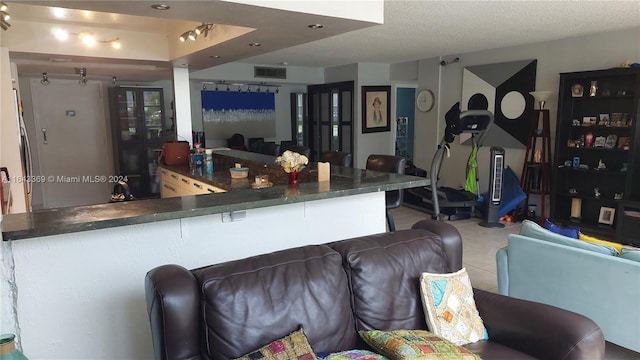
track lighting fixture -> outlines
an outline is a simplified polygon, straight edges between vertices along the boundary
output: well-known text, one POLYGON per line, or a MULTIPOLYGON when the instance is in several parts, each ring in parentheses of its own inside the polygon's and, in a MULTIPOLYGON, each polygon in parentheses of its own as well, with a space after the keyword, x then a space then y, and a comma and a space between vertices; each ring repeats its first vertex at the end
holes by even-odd
POLYGON ((251 83, 239 83, 231 82, 227 80, 213 80, 211 81, 202 81, 202 91, 206 91, 211 87, 207 85, 214 85, 214 91, 224 91, 225 87, 227 91, 231 91, 231 86, 237 86, 237 92, 244 92, 242 91, 250 92, 254 91, 258 93, 263 92, 267 93, 271 93, 273 87, 274 89, 273 93, 278 93, 281 85, 277 84, 270 84, 265 82, 251 83))
POLYGON ((440 63, 441 66, 445 66, 452 63, 457 63, 461 60, 459 59, 461 58, 457 57, 452 60, 448 61, 442 60, 440 63))
POLYGON ((194 41, 201 35, 207 37, 209 32, 215 28, 216 24, 204 23, 196 27, 192 30, 188 30, 181 34, 178 38, 180 42, 184 42, 188 39, 189 40, 194 41))
POLYGON ((95 37, 94 34, 88 31, 83 31, 79 33, 71 33, 61 28, 53 28, 51 31, 54 36, 60 41, 65 41, 69 39, 70 35, 77 37, 83 44, 90 47, 94 46, 99 43, 111 45, 114 49, 120 49, 121 47, 120 38, 116 38, 105 40, 100 40, 95 37))
POLYGON ((0 26, 3 30, 7 30, 11 25, 8 21, 11 19, 10 15, 8 12, 8 5, 4 2, 0 2, 0 26))
POLYGON ((50 80, 49 82, 48 77, 46 71, 45 73, 42 73, 42 77, 41 81, 40 81, 42 85, 46 86, 50 84, 50 80))
POLYGON ((112 85, 116 86, 117 84, 117 78, 118 77, 114 76, 112 78, 112 85))
POLYGON ((87 85, 87 80, 86 76, 87 72, 86 68, 79 68, 77 70, 80 75, 80 79, 79 82, 80 86, 84 86, 83 87, 87 85))

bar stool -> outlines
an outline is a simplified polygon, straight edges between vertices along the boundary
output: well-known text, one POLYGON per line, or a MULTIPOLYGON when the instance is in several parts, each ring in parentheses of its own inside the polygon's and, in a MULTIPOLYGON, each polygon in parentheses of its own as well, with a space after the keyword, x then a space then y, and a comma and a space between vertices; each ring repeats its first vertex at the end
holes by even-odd
MULTIPOLYGON (((389 173, 404 174, 405 172, 406 158, 390 155, 383 155, 373 154, 368 157, 366 165, 366 169, 376 171, 389 173)), ((390 191, 386 191, 385 197, 386 207, 386 216, 389 229, 391 232, 395 231, 395 225, 391 210, 392 209, 397 208, 402 204, 403 196, 403 190, 392 190, 390 191)))
POLYGON ((325 162, 329 162, 332 166, 336 166, 351 167, 352 158, 352 154, 350 152, 330 151, 321 152, 320 161, 325 162))

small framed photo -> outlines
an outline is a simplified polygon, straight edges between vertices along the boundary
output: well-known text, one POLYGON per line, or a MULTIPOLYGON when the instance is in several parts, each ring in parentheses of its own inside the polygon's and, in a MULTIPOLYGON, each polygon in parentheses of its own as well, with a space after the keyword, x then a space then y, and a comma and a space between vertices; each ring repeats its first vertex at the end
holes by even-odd
POLYGON ((609 114, 599 114, 599 118, 598 125, 601 126, 609 126, 610 121, 609 120, 609 114))
POLYGON ((614 223, 615 217, 615 213, 616 209, 615 208, 605 207, 601 207, 600 210, 598 222, 602 224, 612 225, 614 223))
POLYGON ((630 148, 630 137, 619 137, 618 140, 618 148, 622 150, 629 150, 630 148))
POLYGON ((606 138, 605 136, 598 136, 596 137, 595 138, 594 147, 599 148, 605 148, 606 138))
POLYGON ((572 97, 582 97, 583 95, 583 86, 580 84, 575 84, 571 87, 571 91, 572 97))
POLYGON ((596 117, 594 116, 584 116, 582 122, 582 126, 591 126, 596 125, 596 117))

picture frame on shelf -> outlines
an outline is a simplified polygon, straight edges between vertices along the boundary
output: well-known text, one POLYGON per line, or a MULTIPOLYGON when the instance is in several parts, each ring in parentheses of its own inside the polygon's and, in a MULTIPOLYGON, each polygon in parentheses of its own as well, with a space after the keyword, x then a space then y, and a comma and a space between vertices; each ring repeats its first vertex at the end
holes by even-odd
POLYGON ((571 93, 572 97, 583 97, 583 86, 580 84, 574 84, 571 88, 571 93))
POLYGON ((616 147, 616 144, 618 139, 617 135, 613 134, 611 134, 606 137, 606 138, 604 146, 607 149, 612 149, 616 147))
POLYGON ((362 133, 369 133, 390 131, 390 115, 391 109, 390 102, 391 86, 362 86, 362 133))
POLYGON ((602 136, 597 136, 596 138, 595 136, 594 147, 597 148, 604 148, 605 146, 606 141, 606 137, 602 136))
POLYGON ((624 137, 619 137, 618 140, 618 149, 627 150, 631 149, 630 148, 630 137, 626 137, 626 136, 624 137))
POLYGON ((596 125, 596 119, 598 119, 594 116, 584 116, 582 122, 582 126, 592 126, 596 125))
POLYGON ((609 126, 610 121, 609 120, 609 114, 601 114, 603 113, 599 114, 599 120, 597 125, 602 126, 609 126))
POLYGON ((608 207, 604 207, 604 206, 600 208, 600 210, 598 222, 601 224, 612 225, 614 222, 616 209, 614 208, 608 207))

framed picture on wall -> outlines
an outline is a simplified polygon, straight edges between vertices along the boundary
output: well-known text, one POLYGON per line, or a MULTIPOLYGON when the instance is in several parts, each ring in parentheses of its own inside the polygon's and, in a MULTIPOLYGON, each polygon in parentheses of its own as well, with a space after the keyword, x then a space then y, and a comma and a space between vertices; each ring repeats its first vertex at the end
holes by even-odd
POLYGON ((362 86, 362 133, 383 132, 390 131, 390 100, 391 86, 362 86))

